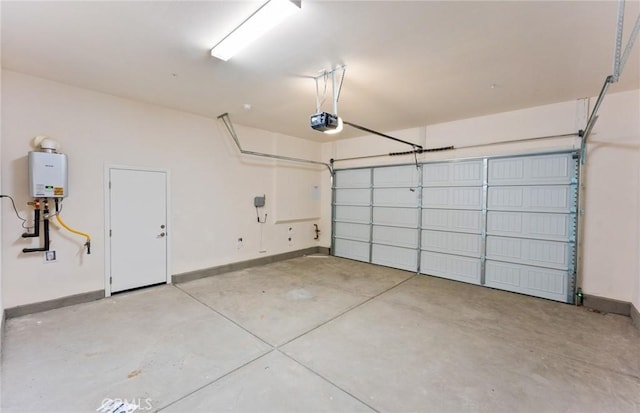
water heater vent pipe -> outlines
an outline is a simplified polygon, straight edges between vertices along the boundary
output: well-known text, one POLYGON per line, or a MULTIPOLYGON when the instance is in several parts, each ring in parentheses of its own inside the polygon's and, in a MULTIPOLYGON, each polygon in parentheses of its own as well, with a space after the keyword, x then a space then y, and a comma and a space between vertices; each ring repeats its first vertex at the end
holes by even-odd
POLYGON ((37 148, 44 152, 53 153, 57 153, 59 146, 58 142, 51 138, 45 135, 39 135, 33 138, 33 145, 37 148))

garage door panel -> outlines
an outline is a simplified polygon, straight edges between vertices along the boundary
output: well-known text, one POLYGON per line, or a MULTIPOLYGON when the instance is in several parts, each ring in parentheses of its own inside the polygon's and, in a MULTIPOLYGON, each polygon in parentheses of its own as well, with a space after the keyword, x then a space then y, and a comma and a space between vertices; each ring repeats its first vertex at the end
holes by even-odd
POLYGON ((371 169, 355 169, 353 170, 346 170, 336 171, 335 182, 335 188, 369 188, 371 185, 371 169))
POLYGON ((417 250, 390 246, 385 245, 373 244, 372 249, 372 263, 412 271, 417 271, 417 250))
POLYGON ((369 262, 369 243, 365 242, 361 242, 336 238, 334 241, 334 255, 340 257, 352 259, 360 261, 369 262))
POLYGON ((418 230, 416 229, 381 226, 373 226, 372 241, 376 243, 391 245, 395 245, 404 247, 417 249, 418 245, 418 230))
POLYGON ((463 255, 480 258, 481 254, 482 239, 480 235, 439 231, 422 230, 421 249, 436 252, 449 253, 459 255, 463 255))
POLYGON ((370 238, 371 229, 370 225, 366 224, 357 224, 340 222, 336 222, 334 227, 334 231, 335 237, 340 238, 361 241, 368 242, 370 238))
POLYGON ((373 207, 373 222, 374 224, 390 226, 400 226, 404 227, 417 228, 419 224, 419 210, 416 208, 399 208, 377 207, 373 207))
POLYGON ((561 184, 571 184, 575 171, 575 167, 576 163, 571 154, 559 154, 557 155, 547 155, 491 159, 488 162, 488 170, 489 168, 488 181, 489 185, 538 185, 561 184))
POLYGON ((515 212, 489 211, 487 215, 487 234, 492 235, 502 235, 520 237, 524 237, 562 241, 569 241, 571 236, 572 226, 572 216, 568 214, 538 213, 515 212))
POLYGON ((418 207, 418 193, 415 189, 412 191, 408 188, 375 188, 373 194, 373 204, 376 206, 410 207, 418 207))
POLYGON ((488 187, 488 209, 493 210, 508 210, 506 211, 569 213, 574 209, 575 199, 571 186, 508 186, 504 187, 488 187))
POLYGON ((350 206, 336 206, 334 211, 335 217, 335 221, 358 223, 369 223, 371 219, 371 211, 370 207, 350 206))
POLYGON ((374 187, 413 187, 419 185, 419 170, 414 165, 410 166, 386 167, 374 168, 374 187))
POLYGON ((517 264, 488 261, 486 263, 485 285, 495 288, 566 302, 567 298, 568 273, 565 271, 536 267, 531 267, 517 264))
POLYGON ((478 210, 482 209, 482 187, 430 187, 423 189, 423 207, 432 208, 461 209, 471 209, 478 210))
POLYGON ((480 234, 482 231, 482 213, 478 211, 454 210, 440 209, 424 209, 422 212, 422 227, 426 229, 473 233, 480 234))
POLYGON ((483 160, 471 160, 473 161, 449 162, 430 164, 423 165, 423 186, 427 187, 438 186, 482 186, 483 160))
POLYGON ((445 187, 441 188, 423 188, 423 207, 440 208, 449 208, 449 187, 445 187))
POLYGON ((470 283, 479 284, 480 280, 481 269, 480 260, 472 258, 438 253, 425 251, 421 251, 421 260, 420 271, 421 273, 470 283))
POLYGON ((488 236, 486 242, 486 255, 488 259, 513 262, 566 270, 569 268, 570 253, 569 244, 561 242, 542 240, 488 236))
POLYGON ((335 189, 335 203, 342 205, 370 205, 371 201, 371 189, 335 189))

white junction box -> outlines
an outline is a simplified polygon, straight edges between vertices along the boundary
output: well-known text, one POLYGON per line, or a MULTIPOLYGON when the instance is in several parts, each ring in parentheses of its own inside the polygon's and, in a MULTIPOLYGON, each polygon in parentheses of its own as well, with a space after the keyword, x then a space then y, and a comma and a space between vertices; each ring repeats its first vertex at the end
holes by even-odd
POLYGON ((65 154, 52 153, 48 152, 36 152, 32 151, 28 153, 29 167, 29 192, 31 197, 36 198, 63 198, 68 196, 68 185, 67 158, 65 154))

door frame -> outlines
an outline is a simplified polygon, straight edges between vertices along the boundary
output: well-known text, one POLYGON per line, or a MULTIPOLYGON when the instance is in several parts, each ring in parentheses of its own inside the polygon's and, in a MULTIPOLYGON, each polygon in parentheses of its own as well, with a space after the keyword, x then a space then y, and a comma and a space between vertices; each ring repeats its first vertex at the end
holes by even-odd
POLYGON ((110 173, 111 169, 147 172, 154 172, 165 173, 166 179, 165 185, 166 225, 166 258, 165 262, 166 280, 166 284, 171 284, 171 268, 172 260, 171 247, 172 231, 170 195, 170 170, 162 168, 154 168, 113 164, 106 164, 104 168, 104 265, 104 285, 105 297, 111 296, 111 283, 109 282, 111 274, 111 248, 109 235, 111 210, 110 207, 110 190, 109 186, 110 180, 110 173))

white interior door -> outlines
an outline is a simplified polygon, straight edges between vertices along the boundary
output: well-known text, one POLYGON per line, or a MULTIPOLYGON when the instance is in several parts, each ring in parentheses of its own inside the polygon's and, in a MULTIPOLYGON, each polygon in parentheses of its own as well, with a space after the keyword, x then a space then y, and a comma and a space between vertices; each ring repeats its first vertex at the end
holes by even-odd
POLYGON ((166 282, 168 273, 167 256, 167 172, 112 168, 109 171, 109 195, 110 273, 110 292, 116 292, 166 282))

